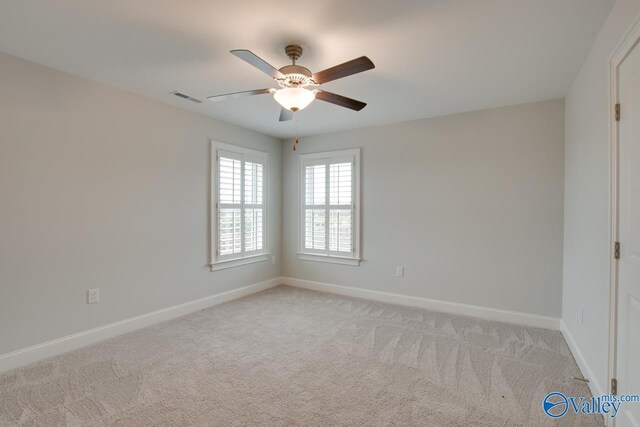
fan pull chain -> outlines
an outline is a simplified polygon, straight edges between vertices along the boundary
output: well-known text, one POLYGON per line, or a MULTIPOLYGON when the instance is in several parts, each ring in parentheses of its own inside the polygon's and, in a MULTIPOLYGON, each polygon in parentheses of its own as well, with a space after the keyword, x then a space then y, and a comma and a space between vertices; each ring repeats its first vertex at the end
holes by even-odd
POLYGON ((296 112, 294 112, 294 141, 292 145, 292 150, 296 152, 297 146, 298 142, 299 144, 298 129, 298 116, 296 112))

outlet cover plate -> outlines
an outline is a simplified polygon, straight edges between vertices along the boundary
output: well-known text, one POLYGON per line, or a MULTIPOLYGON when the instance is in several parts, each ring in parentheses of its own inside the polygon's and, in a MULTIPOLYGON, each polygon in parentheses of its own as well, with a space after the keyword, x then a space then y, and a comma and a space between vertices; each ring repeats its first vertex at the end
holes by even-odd
POLYGON ((98 287, 93 289, 89 289, 87 292, 87 303, 90 304, 98 303, 99 301, 99 291, 98 287))

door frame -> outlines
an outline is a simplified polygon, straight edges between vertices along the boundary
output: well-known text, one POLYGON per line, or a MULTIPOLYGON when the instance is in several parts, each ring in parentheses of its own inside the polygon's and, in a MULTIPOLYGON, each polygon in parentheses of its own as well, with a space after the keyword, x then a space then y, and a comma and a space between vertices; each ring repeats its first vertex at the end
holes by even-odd
MULTIPOLYGON (((640 46, 640 14, 638 14, 616 46, 609 60, 609 103, 610 118, 609 122, 610 134, 610 147, 609 151, 610 169, 610 199, 609 214, 610 220, 609 271, 610 275, 609 282, 609 340, 608 371, 609 377, 604 392, 609 393, 611 389, 610 380, 617 377, 617 339, 618 327, 617 323, 618 311, 618 261, 614 255, 614 243, 619 240, 619 123, 616 119, 615 105, 620 102, 619 89, 619 68, 634 47, 640 46)), ((615 426, 615 419, 606 417, 605 423, 609 426, 615 426)))

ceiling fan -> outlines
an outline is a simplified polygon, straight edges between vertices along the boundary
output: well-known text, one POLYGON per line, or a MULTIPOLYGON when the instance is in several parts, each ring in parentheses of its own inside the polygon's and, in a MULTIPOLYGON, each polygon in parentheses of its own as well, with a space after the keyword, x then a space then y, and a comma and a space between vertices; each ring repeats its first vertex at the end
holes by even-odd
POLYGON ((279 121, 291 120, 294 113, 307 107, 313 100, 317 99, 357 111, 359 111, 365 107, 366 103, 326 91, 318 89, 310 90, 309 87, 315 87, 334 80, 375 68, 373 63, 366 55, 316 73, 313 73, 305 67, 296 64, 297 59, 302 55, 303 51, 302 47, 298 45, 287 45, 284 51, 291 60, 293 64, 284 66, 279 69, 275 68, 249 50, 231 50, 230 53, 259 69, 274 79, 280 87, 279 89, 269 88, 238 92, 207 97, 212 101, 216 101, 245 96, 267 94, 273 94, 274 98, 282 107, 279 121))

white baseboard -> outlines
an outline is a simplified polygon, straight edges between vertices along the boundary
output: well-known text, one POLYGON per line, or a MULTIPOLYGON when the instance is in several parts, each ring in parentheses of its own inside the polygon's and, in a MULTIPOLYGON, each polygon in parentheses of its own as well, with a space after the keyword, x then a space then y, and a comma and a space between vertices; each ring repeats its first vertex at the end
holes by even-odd
POLYGON ((280 278, 272 279, 196 300, 162 309, 67 336, 8 353, 0 355, 0 372, 2 372, 69 351, 151 325, 178 317, 219 304, 255 293, 281 284, 280 278))
POLYGON ((599 396, 609 392, 604 389, 593 372, 589 364, 580 350, 575 340, 563 320, 561 320, 561 331, 569 347, 584 378, 589 380, 588 385, 593 396, 599 396))
POLYGON ((280 283, 291 286, 343 295, 402 305, 417 307, 437 311, 455 314, 472 316, 488 320, 500 321, 527 326, 556 330, 560 330, 560 319, 552 317, 538 315, 471 305, 385 292, 318 282, 287 277, 282 277, 280 283))
MULTIPOLYGON (((473 316, 484 319, 555 330, 561 329, 582 371, 593 381, 590 385, 600 388, 577 348, 571 336, 560 319, 550 317, 444 301, 386 292, 330 284, 287 277, 279 277, 240 288, 141 315, 11 352, 0 356, 0 372, 2 372, 69 351, 151 325, 178 317, 225 302, 232 300, 282 284, 297 287, 336 294, 422 308, 456 314, 473 316)), ((594 394, 597 390, 591 389, 594 394)))

